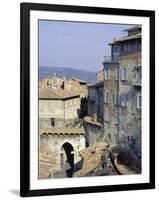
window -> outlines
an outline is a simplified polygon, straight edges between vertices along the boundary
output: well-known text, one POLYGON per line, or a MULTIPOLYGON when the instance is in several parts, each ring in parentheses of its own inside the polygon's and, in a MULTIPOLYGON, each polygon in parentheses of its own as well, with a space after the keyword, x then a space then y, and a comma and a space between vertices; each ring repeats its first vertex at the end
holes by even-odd
POLYGON ((121 73, 122 71, 121 77, 123 81, 126 81, 128 78, 128 72, 127 68, 122 68, 122 69, 121 73))
POLYGON ((108 108, 106 108, 104 114, 104 121, 107 122, 109 121, 109 112, 108 108))
POLYGON ((55 125, 55 118, 51 118, 51 126, 54 127, 55 125))
POLYGON ((132 50, 132 44, 128 43, 128 52, 131 52, 132 50))
POLYGON ((116 68, 115 71, 115 80, 119 80, 119 68, 116 68))
POLYGON ((127 46, 126 42, 123 46, 123 51, 126 52, 127 52, 127 46))
POLYGON ((120 94, 116 93, 115 94, 114 93, 112 97, 113 99, 113 105, 118 105, 119 103, 119 95, 120 94))
POLYGON ((141 66, 136 66, 135 69, 136 69, 135 72, 136 78, 135 83, 137 84, 141 84, 142 75, 141 70, 141 66))
POLYGON ((138 49, 140 52, 141 48, 141 42, 139 42, 138 45, 138 49))
POLYGON ((91 89, 89 90, 90 100, 95 100, 95 90, 94 89, 91 89))
POLYGON ((105 80, 109 80, 109 69, 107 67, 105 70, 105 80))
POLYGON ((47 86, 50 87, 51 87, 51 82, 47 80, 47 86))
POLYGON ((142 100, 140 95, 138 96, 137 97, 137 109, 141 109, 142 105, 142 100))
POLYGON ((124 93, 120 95, 120 105, 124 107, 128 106, 127 105, 127 95, 124 93))
POLYGON ((105 103, 109 103, 109 92, 105 92, 105 95, 104 98, 105 96, 104 101, 105 103))

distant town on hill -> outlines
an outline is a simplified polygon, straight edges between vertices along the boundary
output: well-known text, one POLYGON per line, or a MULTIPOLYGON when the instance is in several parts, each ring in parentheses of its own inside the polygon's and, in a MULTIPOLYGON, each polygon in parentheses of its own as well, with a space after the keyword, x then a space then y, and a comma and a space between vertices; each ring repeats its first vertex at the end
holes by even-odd
POLYGON ((56 76, 61 78, 65 77, 66 79, 73 78, 73 77, 87 81, 88 84, 94 83, 96 80, 96 72, 92 72, 92 71, 78 69, 72 68, 56 67, 46 67, 42 66, 44 67, 39 67, 39 79, 43 79, 50 76, 56 76))

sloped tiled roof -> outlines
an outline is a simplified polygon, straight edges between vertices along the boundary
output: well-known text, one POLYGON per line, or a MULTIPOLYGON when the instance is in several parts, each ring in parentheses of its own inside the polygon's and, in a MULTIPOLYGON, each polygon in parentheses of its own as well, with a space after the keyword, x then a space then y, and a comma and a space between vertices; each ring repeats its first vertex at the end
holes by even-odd
POLYGON ((85 116, 87 117, 84 117, 84 121, 93 125, 94 125, 98 126, 103 127, 103 123, 102 125, 100 122, 93 120, 93 118, 89 116, 85 116))
POLYGON ((85 133, 84 129, 82 128, 77 128, 61 127, 53 127, 51 128, 41 128, 39 131, 40 134, 46 134, 46 135, 50 134, 54 135, 52 134, 70 134, 68 135, 73 134, 77 134, 84 135, 85 133))
POLYGON ((73 78, 71 79, 79 82, 82 83, 88 83, 84 80, 83 80, 76 78, 73 78))
POLYGON ((76 92, 76 94, 71 94, 71 93, 67 91, 62 89, 46 88, 39 88, 39 98, 46 99, 63 99, 72 97, 77 96, 78 96, 76 92))
POLYGON ((88 86, 89 87, 103 87, 104 85, 104 81, 99 81, 95 83, 88 86))

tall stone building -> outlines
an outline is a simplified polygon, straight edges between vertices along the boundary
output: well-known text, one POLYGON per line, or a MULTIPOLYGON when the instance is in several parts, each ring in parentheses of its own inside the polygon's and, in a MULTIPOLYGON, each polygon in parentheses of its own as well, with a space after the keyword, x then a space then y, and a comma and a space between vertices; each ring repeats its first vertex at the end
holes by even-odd
MULTIPOLYGON (((70 80, 63 79, 56 77, 52 77, 41 80, 39 83, 39 178, 47 178, 72 177, 73 175, 74 169, 79 161, 81 161, 81 157, 78 152, 85 148, 85 132, 82 124, 79 119, 79 115, 81 112, 81 101, 83 97, 83 94, 81 94, 81 87, 87 87, 85 82, 81 83, 83 81, 68 79, 70 80)), ((86 90, 85 93, 86 96, 86 90)))
POLYGON ((142 99, 141 90, 141 77, 142 73, 141 56, 141 38, 142 38, 140 25, 126 30, 127 36, 118 39, 110 43, 111 49, 111 57, 106 57, 103 64, 105 73, 104 88, 104 132, 106 136, 108 141, 113 144, 119 143, 133 150, 134 153, 139 157, 141 157, 141 97, 142 99))
POLYGON ((74 125, 74 120, 79 117, 78 116, 78 111, 80 108, 80 96, 78 95, 72 95, 68 93, 70 92, 64 91, 60 90, 62 89, 45 88, 44 89, 40 89, 39 94, 39 124, 40 128, 45 127, 61 127, 69 125, 74 125))
POLYGON ((84 126, 86 134, 86 141, 87 145, 89 145, 97 143, 98 140, 101 135, 103 135, 103 84, 104 82, 102 81, 100 81, 96 83, 89 86, 88 89, 88 117, 87 115, 84 119, 84 126))

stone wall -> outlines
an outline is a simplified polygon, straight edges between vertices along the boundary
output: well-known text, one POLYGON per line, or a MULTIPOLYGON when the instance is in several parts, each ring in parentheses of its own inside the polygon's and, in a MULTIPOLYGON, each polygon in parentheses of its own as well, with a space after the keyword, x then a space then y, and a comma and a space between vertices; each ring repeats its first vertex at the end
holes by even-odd
MULTIPOLYGON (((56 134, 42 134, 40 135, 39 148, 39 152, 41 152, 44 154, 48 152, 50 152, 50 155, 53 155, 53 158, 49 160, 53 160, 52 168, 49 168, 53 171, 51 171, 49 177, 54 177, 54 173, 55 173, 61 170, 61 158, 60 158, 62 151, 62 147, 65 143, 69 143, 73 148, 73 152, 70 153, 74 154, 74 163, 80 162, 81 158, 78 152, 85 148, 85 137, 84 135, 76 134, 69 134, 71 135, 65 134, 58 135, 56 134)), ((43 163, 41 159, 39 163, 39 168, 41 168, 41 172, 45 166, 47 166, 47 160, 43 159, 43 163)), ((42 174, 41 175, 39 171, 39 177, 43 179, 42 174)))
POLYGON ((105 80, 104 79, 104 70, 97 72, 96 75, 96 80, 97 82, 105 80))
POLYGON ((126 81, 120 81, 119 89, 121 94, 124 93, 127 95, 127 106, 123 107, 121 106, 119 111, 120 125, 120 129, 119 133, 120 137, 120 143, 125 145, 133 150, 135 154, 139 157, 141 156, 141 109, 137 108, 137 96, 141 96, 141 85, 134 85, 134 82, 136 78, 135 70, 135 66, 141 65, 141 53, 134 53, 136 54, 132 54, 125 56, 121 57, 121 61, 120 64, 121 70, 123 67, 127 67, 128 71, 128 80, 126 81))
POLYGON ((104 83, 104 96, 108 93, 107 101, 105 96, 104 99, 104 133, 107 140, 111 144, 118 143, 118 103, 118 99, 116 106, 113 101, 113 95, 117 94, 119 91, 119 81, 120 80, 116 79, 116 70, 119 69, 119 62, 107 62, 109 63, 104 63, 104 68, 105 70, 109 69, 108 70, 109 77, 107 81, 105 78, 104 83))
POLYGON ((88 117, 85 117, 84 120, 84 127, 86 135, 86 144, 89 145, 96 144, 99 140, 100 137, 103 136, 103 128, 102 124, 99 124, 101 123, 94 121, 96 122, 91 121, 93 122, 89 121, 92 119, 88 117))
POLYGON ((39 127, 41 128, 46 127, 50 127, 54 126, 56 127, 69 126, 67 125, 73 126, 74 124, 75 119, 78 118, 78 115, 80 111, 80 97, 75 97, 77 98, 72 98, 64 100, 57 100, 53 99, 46 100, 48 99, 39 100, 39 127))

